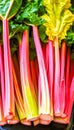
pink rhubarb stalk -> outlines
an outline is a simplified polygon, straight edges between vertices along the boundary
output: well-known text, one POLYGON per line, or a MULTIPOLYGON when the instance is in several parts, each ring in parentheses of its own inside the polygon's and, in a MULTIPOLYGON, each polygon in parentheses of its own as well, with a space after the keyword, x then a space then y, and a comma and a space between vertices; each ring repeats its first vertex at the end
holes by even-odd
POLYGON ((67 114, 69 122, 70 122, 71 115, 72 109, 74 102, 74 75, 71 82, 70 91, 70 99, 69 103, 68 112, 67 114))
MULTIPOLYGON (((3 106, 2 102, 1 93, 0 94, 0 126, 2 126, 6 124, 6 121, 4 117, 3 106)), ((0 87, 1 87, 1 86, 0 85, 0 87)))
POLYGON ((69 105, 70 95, 70 70, 71 64, 70 66, 71 62, 71 56, 70 52, 71 54, 70 47, 68 47, 67 50, 66 63, 65 73, 66 75, 65 80, 66 78, 66 84, 65 93, 66 91, 65 96, 65 108, 64 113, 67 114, 68 109, 69 105))
POLYGON ((40 119, 45 120, 51 121, 49 120, 51 120, 50 111, 50 100, 49 87, 47 77, 45 66, 44 59, 43 60, 43 55, 41 47, 41 44, 39 39, 38 30, 36 26, 33 26, 33 36, 35 44, 37 54, 39 69, 39 79, 38 94, 38 105, 39 109, 38 107, 39 111, 40 119))
POLYGON ((5 86, 4 73, 4 65, 3 52, 3 47, 4 46, 0 45, 0 70, 1 82, 1 90, 2 98, 3 110, 4 112, 5 104, 5 86))
MULTIPOLYGON (((18 78, 16 74, 17 73, 18 73, 19 69, 17 72, 15 67, 16 66, 18 69, 18 63, 17 64, 17 66, 15 64, 17 63, 15 63, 14 63, 12 59, 12 67, 13 78, 14 86, 14 90, 15 102, 18 115, 20 120, 27 118, 26 117, 26 115, 24 106, 23 102, 24 104, 22 96, 20 89, 19 83, 18 80, 20 80, 16 78, 18 78), (15 71, 16 71, 16 72, 15 73, 15 71)), ((18 61, 14 61, 16 62, 18 61)))
POLYGON ((22 90, 24 105, 26 113, 26 119, 31 120, 35 120, 37 118, 38 114, 38 109, 36 100, 36 96, 33 84, 31 79, 30 70, 29 55, 29 41, 28 30, 27 30, 23 32, 22 42, 19 46, 19 50, 20 62, 20 70, 21 80, 22 90))
POLYGON ((5 18, 3 21, 3 43, 4 57, 4 65, 5 79, 5 105, 4 114, 5 118, 9 119, 13 118, 14 114, 15 116, 15 111, 14 96, 14 90, 13 81, 12 68, 11 57, 10 48, 9 35, 8 22, 5 18))
POLYGON ((4 68, 3 55, 3 49, 1 44, 0 47, 0 125, 5 125, 6 123, 6 121, 4 117, 4 107, 5 95, 4 91, 5 91, 4 78, 4 68))
POLYGON ((61 53, 61 58, 60 65, 61 63, 60 67, 61 65, 60 71, 61 69, 60 76, 60 104, 61 116, 66 116, 64 115, 65 103, 65 72, 66 58, 66 42, 64 41, 62 42, 61 53))
POLYGON ((61 112, 60 114, 61 110, 60 112, 60 60, 59 47, 58 37, 56 37, 54 41, 55 49, 55 75, 54 88, 54 115, 56 116, 60 116, 61 112))
POLYGON ((50 41, 49 39, 48 44, 48 75, 49 87, 50 93, 50 97, 51 109, 50 107, 51 113, 52 118, 53 116, 53 105, 54 97, 53 99, 54 93, 53 94, 54 90, 53 88, 54 86, 54 52, 53 41, 50 41))

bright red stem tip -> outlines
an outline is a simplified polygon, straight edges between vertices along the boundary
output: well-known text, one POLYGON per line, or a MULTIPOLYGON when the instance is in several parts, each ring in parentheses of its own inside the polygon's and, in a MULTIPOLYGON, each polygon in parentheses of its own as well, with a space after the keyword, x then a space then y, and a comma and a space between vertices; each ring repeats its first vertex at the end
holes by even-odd
POLYGON ((9 32, 8 21, 4 19, 3 22, 3 43, 4 57, 4 65, 5 79, 5 107, 4 114, 5 118, 10 119, 11 117, 12 119, 15 114, 15 110, 14 97, 14 91, 13 82, 12 67, 11 58, 10 47, 9 36, 9 32))

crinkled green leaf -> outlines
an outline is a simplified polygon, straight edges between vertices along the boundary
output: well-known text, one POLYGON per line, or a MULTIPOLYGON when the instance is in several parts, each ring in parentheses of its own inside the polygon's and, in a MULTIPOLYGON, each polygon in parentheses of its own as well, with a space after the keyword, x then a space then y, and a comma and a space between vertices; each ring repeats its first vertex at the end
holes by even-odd
POLYGON ((26 25, 21 23, 22 24, 19 24, 13 21, 10 21, 9 24, 10 33, 9 36, 10 38, 15 37, 13 36, 20 32, 21 34, 24 30, 28 29, 28 25, 27 27, 26 25))
POLYGON ((38 1, 34 0, 33 2, 31 1, 32 2, 27 2, 26 6, 25 4, 24 7, 21 8, 20 11, 16 16, 16 21, 21 22, 25 21, 27 24, 32 24, 39 25, 43 23, 44 22, 43 17, 42 19, 39 15, 38 17, 38 12, 41 6, 42 6, 42 2, 43 0, 38 1))
POLYGON ((70 9, 73 14, 74 14, 74 6, 73 8, 72 5, 70 9))
POLYGON ((74 44, 74 23, 69 30, 68 29, 67 36, 65 38, 67 42, 67 45, 70 46, 73 44, 74 44))
MULTIPOLYGON (((74 22, 73 24, 67 32, 67 34, 65 38, 67 42, 68 47, 69 46, 72 46, 74 43, 74 22)), ((74 7, 72 6, 71 5, 70 9, 73 14, 74 14, 74 7)))

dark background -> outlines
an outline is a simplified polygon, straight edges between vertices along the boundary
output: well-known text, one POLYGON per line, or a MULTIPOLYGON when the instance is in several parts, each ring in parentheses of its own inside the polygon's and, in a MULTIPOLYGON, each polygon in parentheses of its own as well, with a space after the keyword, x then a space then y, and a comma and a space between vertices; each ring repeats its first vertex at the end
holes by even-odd
MULTIPOLYGON (((44 129, 48 130, 74 130, 74 125, 73 127, 74 123, 74 104, 73 107, 72 111, 70 124, 66 125, 62 124, 58 124, 58 123, 51 122, 51 124, 46 126, 45 125, 41 125, 33 126, 34 125, 30 126, 26 126, 19 123, 15 125, 6 125, 2 127, 0 127, 0 130, 46 130, 44 129), (68 128, 69 129, 67 129, 67 128, 68 128)), ((74 0, 72 0, 72 4, 74 7, 74 0)))

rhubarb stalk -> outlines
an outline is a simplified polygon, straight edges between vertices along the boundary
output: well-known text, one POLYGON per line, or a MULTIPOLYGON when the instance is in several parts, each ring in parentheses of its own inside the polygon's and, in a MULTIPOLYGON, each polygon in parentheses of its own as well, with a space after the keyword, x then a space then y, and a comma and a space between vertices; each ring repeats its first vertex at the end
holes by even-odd
POLYGON ((55 46, 55 75, 54 88, 54 115, 56 116, 60 116, 60 56, 59 51, 59 47, 58 43, 59 45, 58 41, 58 37, 56 37, 55 40, 54 44, 55 46))
MULTIPOLYGON (((14 90, 15 102, 17 111, 18 113, 20 121, 21 120, 26 118, 25 107, 24 109, 23 99, 20 91, 20 87, 18 81, 15 70, 15 62, 14 64, 12 59, 12 68, 13 78, 14 86, 14 90)), ((17 62, 17 61, 16 60, 16 62, 17 62)), ((18 66, 17 65, 17 67, 18 67, 18 66)), ((18 72, 17 71, 17 73, 18 73, 18 72)))
POLYGON ((38 83, 39 81, 38 92, 39 96, 38 97, 38 106, 40 118, 43 120, 47 120, 50 121, 51 120, 50 111, 50 98, 49 89, 47 77, 46 73, 45 64, 43 59, 43 55, 41 47, 41 45, 38 34, 38 30, 36 26, 33 26, 33 36, 36 49, 38 61, 39 69, 39 78, 38 83))
POLYGON ((4 65, 5 79, 5 107, 4 114, 5 118, 10 119, 11 117, 12 119, 15 114, 15 110, 14 97, 14 88, 13 81, 12 68, 11 57, 10 48, 9 35, 8 24, 8 20, 4 19, 3 22, 3 43, 4 57, 4 65))
POLYGON ((1 44, 0 46, 0 125, 5 125, 6 123, 6 119, 4 117, 4 112, 5 98, 5 85, 4 82, 5 84, 4 79, 4 68, 3 55, 3 49, 1 44))
POLYGON ((30 70, 29 55, 29 41, 28 37, 29 39, 28 34, 28 30, 27 30, 23 32, 23 35, 22 42, 19 46, 20 63, 20 70, 21 80, 22 90, 24 105, 26 113, 26 119, 31 120, 32 120, 36 119, 38 115, 37 104, 35 98, 36 97, 33 84, 31 79, 30 70))
POLYGON ((53 41, 49 40, 48 43, 48 77, 49 85, 50 95, 50 99, 51 107, 50 105, 51 109, 50 107, 51 113, 52 118, 53 116, 53 105, 54 97, 53 99, 54 93, 54 88, 53 90, 54 84, 54 52, 53 41))
POLYGON ((66 116, 64 115, 65 103, 65 88, 66 90, 65 86, 66 88, 65 83, 65 73, 66 59, 66 43, 64 40, 62 43, 61 52, 61 56, 60 67, 61 65, 60 69, 61 73, 60 71, 60 104, 61 116, 66 116))
MULTIPOLYGON (((65 96, 65 108, 64 113, 66 114, 68 110, 70 97, 70 76, 71 62, 71 51, 69 46, 67 49, 66 63, 66 67, 65 74, 66 74, 65 76, 66 82, 66 84, 65 93, 66 91, 65 96)), ((73 71, 73 70, 72 69, 72 71, 73 71)))

